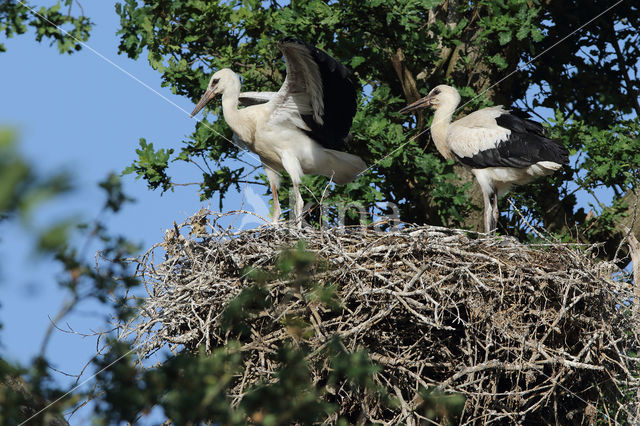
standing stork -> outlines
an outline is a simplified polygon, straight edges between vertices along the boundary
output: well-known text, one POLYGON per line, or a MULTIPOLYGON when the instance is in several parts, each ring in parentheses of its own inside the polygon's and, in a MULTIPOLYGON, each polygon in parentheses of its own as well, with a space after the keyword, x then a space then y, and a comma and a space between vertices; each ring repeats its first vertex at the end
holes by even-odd
POLYGON ((499 196, 503 195, 515 184, 526 184, 538 177, 549 175, 568 162, 569 151, 558 142, 547 138, 543 127, 539 123, 529 120, 528 116, 508 111, 499 106, 480 109, 452 123, 452 117, 461 99, 456 89, 446 85, 438 85, 427 96, 403 108, 400 112, 411 112, 428 106, 435 110, 430 131, 436 147, 445 159, 456 159, 471 169, 482 189, 484 202, 484 226, 487 233, 495 231, 499 214, 497 202, 499 196))
POLYGON ((229 69, 222 69, 214 73, 204 94, 191 114, 195 115, 218 94, 222 94, 222 107, 224 119, 234 132, 234 138, 260 157, 271 186, 274 204, 273 215, 274 222, 278 221, 281 211, 277 193, 280 181, 279 172, 285 169, 291 178, 295 197, 294 213, 297 227, 301 227, 302 203, 299 187, 303 174, 319 174, 330 178, 338 184, 345 184, 355 179, 359 173, 366 169, 366 165, 360 157, 344 152, 346 144, 352 137, 349 132, 356 109, 356 93, 351 72, 343 65, 323 51, 296 39, 288 37, 278 42, 278 47, 284 56, 286 64, 286 78, 278 92, 252 92, 240 93, 241 85, 239 77, 229 69), (239 105, 249 105, 240 110, 239 105))

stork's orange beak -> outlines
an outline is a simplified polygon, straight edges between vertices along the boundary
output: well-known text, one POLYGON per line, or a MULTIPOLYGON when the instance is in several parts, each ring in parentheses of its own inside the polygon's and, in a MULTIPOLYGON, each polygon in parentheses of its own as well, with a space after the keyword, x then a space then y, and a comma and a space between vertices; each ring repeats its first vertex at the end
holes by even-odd
POLYGON ((204 94, 199 101, 194 109, 191 114, 191 117, 195 116, 195 115, 215 97, 216 93, 211 89, 207 89, 204 94))
POLYGON ((403 108, 398 112, 402 113, 406 113, 418 110, 427 107, 431 105, 432 101, 431 97, 427 96, 426 96, 410 104, 403 108))

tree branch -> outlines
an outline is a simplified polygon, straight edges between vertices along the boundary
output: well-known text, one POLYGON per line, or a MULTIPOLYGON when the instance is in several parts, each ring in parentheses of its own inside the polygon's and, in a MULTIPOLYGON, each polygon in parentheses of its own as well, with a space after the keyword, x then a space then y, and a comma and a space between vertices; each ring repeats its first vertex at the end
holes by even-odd
POLYGON ((612 34, 615 34, 615 30, 613 22, 611 22, 610 26, 612 37, 611 43, 613 47, 617 57, 617 62, 626 85, 627 90, 627 94, 632 100, 635 111, 637 116, 640 116, 640 102, 638 96, 633 87, 633 83, 629 77, 628 72, 627 66, 625 64, 625 59, 623 54, 619 46, 618 41, 612 34))

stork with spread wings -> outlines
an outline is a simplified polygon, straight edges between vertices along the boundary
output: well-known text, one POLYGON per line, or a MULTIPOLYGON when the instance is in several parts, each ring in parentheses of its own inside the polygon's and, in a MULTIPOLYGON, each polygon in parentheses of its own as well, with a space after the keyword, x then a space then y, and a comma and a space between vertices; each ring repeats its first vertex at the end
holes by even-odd
POLYGON ((355 179, 367 167, 361 158, 343 151, 351 136, 349 132, 356 109, 356 93, 352 73, 343 65, 320 49, 293 38, 284 38, 278 45, 286 60, 286 79, 278 92, 242 92, 239 76, 229 69, 222 69, 214 73, 204 94, 192 112, 193 117, 218 94, 222 94, 222 107, 224 119, 234 132, 234 138, 239 140, 250 150, 259 156, 269 180, 274 200, 273 221, 277 222, 281 212, 277 192, 280 181, 279 172, 285 170, 290 174, 296 199, 294 209, 296 224, 301 227, 302 199, 299 188, 303 174, 316 174, 328 177, 338 184, 345 184, 355 179), (247 107, 239 109, 243 104, 247 107))

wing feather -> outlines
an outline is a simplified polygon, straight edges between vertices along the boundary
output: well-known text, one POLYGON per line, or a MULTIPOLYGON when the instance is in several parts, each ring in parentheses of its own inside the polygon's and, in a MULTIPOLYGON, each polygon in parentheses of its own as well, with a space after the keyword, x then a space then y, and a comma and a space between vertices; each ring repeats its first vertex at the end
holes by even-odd
POLYGON ((285 58, 287 74, 283 85, 271 101, 274 107, 270 117, 270 123, 279 124, 290 123, 303 130, 311 137, 326 148, 342 150, 350 136, 349 132, 356 109, 356 92, 351 73, 348 69, 326 53, 297 39, 285 38, 278 45, 285 58))
POLYGON ((286 66, 286 77, 284 82, 277 94, 273 99, 276 104, 272 117, 280 123, 288 115, 297 110, 299 115, 311 113, 315 121, 322 125, 322 115, 324 111, 324 106, 322 93, 322 81, 318 67, 314 61, 306 45, 286 39, 277 44, 285 58, 286 66))
POLYGON ((277 95, 277 92, 242 92, 239 96, 239 106, 249 106, 267 103, 274 97, 277 95))
POLYGON ((498 106, 477 111, 453 123, 450 127, 448 137, 450 141, 451 150, 461 162, 473 168, 504 167, 525 168, 540 162, 551 162, 559 164, 568 164, 568 150, 558 143, 544 136, 544 129, 540 124, 524 118, 519 114, 512 114, 498 106))
POLYGON ((508 139, 511 133, 509 129, 503 128, 497 125, 495 118, 506 112, 499 105, 498 107, 486 108, 476 111, 452 123, 449 127, 447 139, 450 141, 450 149, 458 158, 472 158, 480 152, 489 150, 495 148, 499 143, 508 139))

